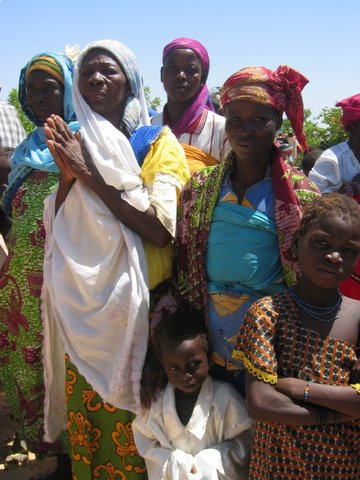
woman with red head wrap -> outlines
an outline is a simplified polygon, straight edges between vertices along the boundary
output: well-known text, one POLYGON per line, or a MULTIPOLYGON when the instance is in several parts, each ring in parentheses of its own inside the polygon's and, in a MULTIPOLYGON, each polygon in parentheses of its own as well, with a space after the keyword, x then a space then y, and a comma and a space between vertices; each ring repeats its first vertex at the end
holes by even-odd
POLYGON ((222 116, 215 114, 206 83, 209 71, 210 62, 207 50, 201 43, 193 39, 185 37, 180 37, 167 44, 163 51, 163 65, 161 69, 161 80, 167 95, 167 102, 162 113, 155 115, 152 120, 153 125, 168 125, 183 146, 191 173, 207 165, 215 165, 220 161, 224 159, 229 150, 226 140, 224 128, 225 121, 222 116))
POLYGON ((293 257, 292 246, 293 234, 297 230, 302 213, 303 205, 318 195, 316 187, 283 159, 280 151, 274 144, 276 133, 282 124, 282 115, 285 111, 299 140, 306 149, 306 142, 302 127, 303 111, 301 91, 307 81, 304 76, 287 66, 281 66, 275 72, 263 67, 249 67, 236 72, 225 83, 221 89, 221 101, 226 121, 225 131, 232 150, 224 161, 214 167, 209 167, 195 174, 182 192, 178 212, 177 250, 178 256, 179 289, 192 305, 206 313, 211 337, 212 349, 213 374, 231 381, 240 391, 244 392, 244 366, 232 358, 234 342, 245 313, 254 300, 269 293, 283 291, 295 282, 298 271, 297 259, 293 257))
MULTIPOLYGON (((353 197, 356 201, 360 202, 360 92, 337 103, 336 106, 342 108, 342 114, 341 121, 344 128, 348 133, 348 140, 333 146, 323 152, 316 162, 308 177, 317 185, 322 194, 337 192, 343 193, 353 197)), ((343 283, 340 289, 343 294, 356 299, 360 300, 360 261, 356 267, 350 278, 343 283)))

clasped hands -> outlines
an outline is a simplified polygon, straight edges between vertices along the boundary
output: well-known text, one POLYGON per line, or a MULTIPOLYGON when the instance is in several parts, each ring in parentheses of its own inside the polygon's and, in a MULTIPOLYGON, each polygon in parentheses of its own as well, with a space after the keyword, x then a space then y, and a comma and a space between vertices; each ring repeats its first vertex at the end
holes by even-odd
POLYGON ((69 128, 64 120, 59 115, 51 115, 44 124, 44 128, 47 139, 46 140, 47 145, 59 169, 61 181, 69 183, 73 183, 77 179, 84 179, 93 173, 94 166, 91 157, 88 152, 81 137, 80 132, 73 133, 69 128))

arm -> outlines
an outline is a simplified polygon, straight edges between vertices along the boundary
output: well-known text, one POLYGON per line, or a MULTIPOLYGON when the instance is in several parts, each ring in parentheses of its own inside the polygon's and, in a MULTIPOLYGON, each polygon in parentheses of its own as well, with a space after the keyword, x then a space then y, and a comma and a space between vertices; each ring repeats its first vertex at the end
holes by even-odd
POLYGON ((151 205, 146 212, 139 211, 121 198, 121 192, 115 188, 106 184, 86 150, 79 139, 75 137, 61 118, 53 115, 47 122, 46 131, 48 138, 48 146, 54 154, 62 176, 59 186, 58 196, 56 204, 58 209, 70 190, 73 182, 77 180, 81 181, 101 199, 118 220, 147 240, 158 246, 165 246, 171 239, 171 235, 156 216, 156 211, 151 205))
MULTIPOLYGON (((252 418, 266 422, 277 423, 294 426, 299 425, 317 425, 320 423, 318 406, 308 403, 298 403, 288 396, 277 389, 272 385, 256 378, 247 372, 246 375, 247 383, 246 387, 248 412, 252 418)), ((335 413, 331 410, 327 410, 327 423, 335 423, 338 421, 346 421, 352 419, 348 415, 335 413)), ((302 389, 301 400, 303 397, 304 388, 302 389)))
MULTIPOLYGON (((360 396, 355 388, 348 386, 331 385, 315 383, 310 383, 309 387, 307 403, 313 404, 332 410, 339 413, 339 420, 342 415, 354 418, 360 418, 360 396)), ((307 381, 295 378, 283 378, 278 381, 276 390, 294 401, 302 401, 304 397, 304 391, 307 381)))

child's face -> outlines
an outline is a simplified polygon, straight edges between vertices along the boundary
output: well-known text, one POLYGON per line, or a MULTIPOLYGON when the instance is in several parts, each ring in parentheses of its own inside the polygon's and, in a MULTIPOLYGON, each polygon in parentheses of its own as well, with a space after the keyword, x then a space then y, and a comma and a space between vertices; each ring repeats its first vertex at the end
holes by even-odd
POLYGON ((324 219, 317 225, 311 226, 299 240, 298 245, 298 256, 302 274, 301 280, 310 285, 315 285, 324 288, 332 288, 336 287, 351 274, 355 267, 360 251, 360 230, 354 228, 354 224, 348 219, 344 219, 332 216, 330 212, 328 217, 324 219))
POLYGON ((186 340, 177 345, 170 344, 161 346, 161 354, 162 364, 167 376, 169 382, 178 390, 190 396, 198 394, 202 384, 208 375, 208 361, 206 352, 203 345, 201 337, 198 336, 193 339, 186 340))

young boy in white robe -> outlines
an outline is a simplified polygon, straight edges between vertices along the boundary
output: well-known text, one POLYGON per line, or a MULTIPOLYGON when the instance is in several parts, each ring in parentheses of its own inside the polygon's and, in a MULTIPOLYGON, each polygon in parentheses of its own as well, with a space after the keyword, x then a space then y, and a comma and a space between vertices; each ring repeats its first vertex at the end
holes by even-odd
POLYGON ((135 442, 139 452, 145 459, 149 480, 195 480, 246 479, 252 440, 252 421, 248 416, 243 398, 230 384, 211 378, 208 374, 208 343, 205 324, 196 312, 182 308, 173 313, 165 314, 155 329, 153 344, 160 365, 166 374, 168 381, 166 388, 159 393, 148 411, 144 409, 142 416, 138 416, 133 424, 135 442))

